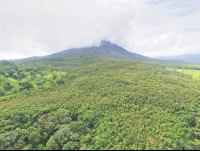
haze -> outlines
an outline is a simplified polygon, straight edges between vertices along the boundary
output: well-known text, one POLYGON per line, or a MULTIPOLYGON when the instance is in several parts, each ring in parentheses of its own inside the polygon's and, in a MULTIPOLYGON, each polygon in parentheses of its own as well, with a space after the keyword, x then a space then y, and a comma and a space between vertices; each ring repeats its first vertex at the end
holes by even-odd
POLYGON ((171 56, 196 53, 200 53, 200 45, 199 41, 200 37, 200 0, 113 0, 55 0, 28 0, 0 0, 0 60, 7 59, 16 59, 34 56, 42 56, 68 49, 82 47, 97 45, 103 40, 107 40, 120 46, 131 52, 137 53, 148 57, 171 56))

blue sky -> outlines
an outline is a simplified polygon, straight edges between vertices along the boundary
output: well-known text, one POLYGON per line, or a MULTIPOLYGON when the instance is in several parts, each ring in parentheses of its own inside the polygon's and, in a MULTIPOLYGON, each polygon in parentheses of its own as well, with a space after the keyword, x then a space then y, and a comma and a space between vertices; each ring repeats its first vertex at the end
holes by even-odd
POLYGON ((178 12, 174 12, 170 15, 177 15, 183 17, 184 17, 193 13, 198 10, 199 10, 200 5, 200 1, 196 0, 154 0, 156 1, 152 0, 148 2, 147 3, 147 4, 154 5, 162 5, 164 9, 169 10, 170 13, 170 10, 174 10, 178 12))
POLYGON ((50 0, 0 0, 0 54, 0 60, 5 59, 14 59, 35 56, 39 56, 46 55, 68 49, 73 48, 90 46, 99 44, 102 40, 106 39, 123 47, 127 50, 132 52, 151 57, 172 56, 194 53, 200 53, 200 45, 199 41, 200 37, 200 0, 113 0, 56 0, 58 1, 50 0))

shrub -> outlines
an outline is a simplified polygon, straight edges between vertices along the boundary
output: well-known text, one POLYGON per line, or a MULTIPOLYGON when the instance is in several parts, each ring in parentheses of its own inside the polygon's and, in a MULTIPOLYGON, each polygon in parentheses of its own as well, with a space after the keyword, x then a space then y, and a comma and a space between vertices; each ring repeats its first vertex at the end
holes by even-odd
POLYGON ((0 89, 0 96, 4 96, 5 94, 5 92, 4 91, 0 89))
POLYGON ((19 75, 16 73, 14 73, 13 76, 13 78, 18 79, 19 79, 19 75))
POLYGON ((64 84, 64 80, 60 79, 55 82, 58 84, 64 84))
POLYGON ((20 72, 19 74, 22 78, 26 78, 24 77, 26 76, 24 72, 20 72))
POLYGON ((7 71, 9 76, 12 77, 15 72, 14 70, 9 70, 7 71))
POLYGON ((38 68, 37 67, 33 69, 33 73, 34 71, 35 73, 38 72, 38 68))
POLYGON ((27 67, 26 70, 28 72, 33 70, 33 68, 31 67, 27 67))
POLYGON ((21 83, 19 91, 21 92, 22 91, 26 89, 29 90, 31 88, 33 88, 33 85, 28 82, 24 82, 22 83, 21 83))
POLYGON ((55 73, 53 76, 53 79, 56 79, 57 77, 57 75, 55 73))
POLYGON ((5 71, 1 69, 0 70, 0 74, 5 75, 5 71))
POLYGON ((10 83, 6 83, 4 86, 4 88, 6 91, 12 89, 13 87, 10 83))

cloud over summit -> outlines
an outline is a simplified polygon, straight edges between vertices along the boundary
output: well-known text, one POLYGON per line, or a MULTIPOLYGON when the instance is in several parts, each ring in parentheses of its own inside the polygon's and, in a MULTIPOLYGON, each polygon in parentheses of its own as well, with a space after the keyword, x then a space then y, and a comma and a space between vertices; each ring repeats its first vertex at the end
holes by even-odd
POLYGON ((103 40, 107 40, 117 44, 132 52, 152 57, 171 55, 176 55, 188 53, 197 53, 200 49, 200 45, 198 41, 200 37, 200 23, 199 19, 200 13, 200 3, 198 0, 188 1, 187 0, 179 1, 142 0, 83 0, 85 1, 77 0, 29 0, 0 0, 0 42, 0 59, 10 59, 28 57, 38 55, 45 55, 76 47, 81 47, 97 45, 103 40))

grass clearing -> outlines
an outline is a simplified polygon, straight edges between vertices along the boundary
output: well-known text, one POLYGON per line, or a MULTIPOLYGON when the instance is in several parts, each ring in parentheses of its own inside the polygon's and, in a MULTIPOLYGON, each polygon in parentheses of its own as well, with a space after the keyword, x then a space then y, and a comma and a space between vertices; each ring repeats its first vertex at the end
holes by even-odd
POLYGON ((200 70, 191 70, 183 69, 180 69, 176 70, 176 71, 184 73, 190 75, 192 75, 193 78, 199 80, 200 80, 200 70))
MULTIPOLYGON (((196 70, 186 69, 176 69, 178 70, 174 70, 188 75, 189 75, 193 76, 191 77, 197 80, 200 80, 200 70, 196 70)), ((175 69, 169 68, 165 68, 169 70, 173 70, 175 69)))

